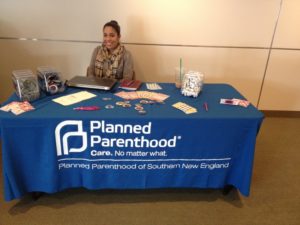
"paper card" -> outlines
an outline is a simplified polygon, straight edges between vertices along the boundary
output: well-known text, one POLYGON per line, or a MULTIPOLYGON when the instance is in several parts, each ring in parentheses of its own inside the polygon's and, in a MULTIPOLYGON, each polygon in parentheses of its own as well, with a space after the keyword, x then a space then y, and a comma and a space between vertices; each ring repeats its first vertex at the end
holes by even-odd
POLYGON ((76 93, 68 95, 53 99, 52 101, 53 101, 62 105, 66 106, 74 104, 91 98, 96 97, 96 95, 91 93, 87 91, 81 91, 76 93))
POLYGON ((138 94, 139 98, 144 98, 149 99, 150 95, 151 96, 150 92, 146 91, 137 91, 137 96, 138 94))
POLYGON ((129 98, 129 99, 134 100, 139 98, 136 92, 134 91, 132 92, 127 92, 127 94, 129 98))
POLYGON ((34 109, 34 107, 27 101, 23 101, 25 102, 21 102, 18 104, 20 109, 25 111, 29 111, 34 109))
POLYGON ((238 99, 233 99, 234 101, 238 101, 238 105, 245 107, 248 107, 250 104, 250 102, 246 100, 238 99))
POLYGON ((115 94, 115 95, 124 99, 130 100, 141 99, 148 99, 158 101, 163 101, 169 97, 169 95, 167 95, 160 93, 145 91, 140 91, 126 92, 122 91, 115 94))
POLYGON ((20 102, 18 102, 14 101, 0 108, 2 110, 7 112, 11 111, 13 114, 18 115, 25 112, 33 110, 34 108, 28 101, 20 102))
POLYGON ((121 98, 128 100, 130 100, 130 97, 127 92, 123 91, 116 93, 115 95, 121 98))
POLYGON ((158 90, 162 89, 160 85, 156 83, 146 83, 146 86, 148 90, 158 90))
POLYGON ((165 99, 169 98, 169 95, 164 94, 160 93, 153 93, 152 100, 160 101, 164 101, 165 99))
POLYGON ((193 107, 186 104, 187 103, 180 102, 178 102, 172 105, 172 106, 182 111, 187 114, 196 113, 197 111, 197 109, 193 107))
POLYGON ((15 101, 12 102, 1 107, 0 110, 7 112, 11 111, 11 109, 13 106, 14 105, 18 103, 15 101))
POLYGON ((248 107, 250 103, 249 101, 240 99, 232 98, 234 99, 220 99, 220 104, 235 105, 246 107, 248 107))

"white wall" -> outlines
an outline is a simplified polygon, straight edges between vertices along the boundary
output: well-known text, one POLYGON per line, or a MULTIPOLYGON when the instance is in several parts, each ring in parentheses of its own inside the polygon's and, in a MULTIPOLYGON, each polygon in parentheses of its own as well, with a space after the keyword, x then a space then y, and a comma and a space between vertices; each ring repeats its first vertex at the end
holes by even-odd
POLYGON ((270 59, 266 74, 259 106, 261 109, 276 110, 283 110, 300 111, 300 28, 300 0, 284 0, 283 3, 276 33, 270 59))
POLYGON ((29 68, 34 71, 38 66, 45 65, 53 66, 62 72, 65 80, 77 74, 85 74, 93 48, 98 45, 102 38, 102 25, 112 19, 116 20, 121 24, 122 41, 132 53, 134 57, 137 78, 145 81, 174 82, 174 67, 179 66, 179 59, 183 58, 183 63, 186 68, 202 71, 205 75, 206 82, 223 83, 229 83, 236 87, 242 94, 261 109, 300 111, 299 76, 297 62, 300 57, 299 27, 300 19, 299 11, 300 1, 294 0, 153 0, 67 0, 63 1, 53 0, 26 0, 22 1, 10 0, 0 0, 0 101, 4 100, 12 93, 11 74, 12 70, 29 68), (280 11, 280 15, 276 31, 276 22, 280 11), (23 37, 28 39, 24 41, 18 39, 23 37), (288 95, 290 102, 285 100, 288 95))

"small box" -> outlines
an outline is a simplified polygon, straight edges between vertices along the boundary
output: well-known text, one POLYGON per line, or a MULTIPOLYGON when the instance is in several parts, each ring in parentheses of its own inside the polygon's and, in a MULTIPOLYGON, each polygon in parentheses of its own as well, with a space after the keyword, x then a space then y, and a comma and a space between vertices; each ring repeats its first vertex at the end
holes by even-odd
POLYGON ((38 82, 41 90, 45 92, 47 94, 51 95, 64 91, 65 87, 63 82, 61 79, 59 72, 54 69, 50 67, 44 66, 42 66, 37 68, 37 72, 38 82))
POLYGON ((31 70, 16 70, 12 72, 12 79, 16 94, 22 101, 33 101, 39 98, 40 96, 39 87, 38 83, 37 78, 33 73, 31 70))

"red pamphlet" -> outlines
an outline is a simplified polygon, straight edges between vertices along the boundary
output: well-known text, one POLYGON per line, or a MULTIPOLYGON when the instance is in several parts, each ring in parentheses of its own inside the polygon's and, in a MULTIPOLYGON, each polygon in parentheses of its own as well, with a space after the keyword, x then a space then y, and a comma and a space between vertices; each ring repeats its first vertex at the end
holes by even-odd
POLYGON ((125 80, 122 80, 119 86, 119 88, 126 90, 132 90, 132 91, 136 90, 141 86, 142 82, 138 80, 129 80, 123 79, 125 80))

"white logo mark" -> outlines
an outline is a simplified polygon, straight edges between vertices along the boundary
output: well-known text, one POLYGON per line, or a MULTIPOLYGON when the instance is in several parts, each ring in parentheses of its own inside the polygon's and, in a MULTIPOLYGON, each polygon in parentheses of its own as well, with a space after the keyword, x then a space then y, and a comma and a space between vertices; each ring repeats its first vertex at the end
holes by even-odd
POLYGON ((55 135, 57 154, 59 156, 63 155, 61 154, 67 155, 72 152, 74 153, 83 152, 87 147, 87 133, 83 131, 83 128, 82 121, 72 120, 68 120, 64 121, 59 124, 58 125, 55 130, 55 135), (68 143, 68 139, 69 137, 73 137, 75 136, 82 137, 82 147, 78 148, 71 148, 69 149, 68 143), (64 134, 61 139, 60 133, 62 128, 66 126, 71 126, 77 126, 77 130, 79 131, 68 132, 64 134), (62 140, 62 144, 61 146, 61 142, 62 140))

